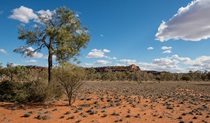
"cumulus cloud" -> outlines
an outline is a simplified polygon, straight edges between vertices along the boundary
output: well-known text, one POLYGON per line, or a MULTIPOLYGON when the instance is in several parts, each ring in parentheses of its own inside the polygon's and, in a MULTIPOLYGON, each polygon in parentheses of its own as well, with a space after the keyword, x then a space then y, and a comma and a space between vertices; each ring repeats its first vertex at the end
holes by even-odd
POLYGON ((107 49, 100 50, 96 49, 92 49, 91 52, 90 51, 86 57, 87 58, 111 58, 107 56, 106 57, 105 53, 109 53, 111 51, 107 49))
POLYGON ((171 53, 172 51, 171 52, 172 47, 163 46, 161 49, 165 51, 163 51, 164 55, 166 53, 171 53))
POLYGON ((0 49, 0 53, 2 53, 6 54, 8 52, 4 49, 0 49))
POLYGON ((210 8, 210 1, 208 0, 195 0, 193 1, 185 7, 183 7, 179 8, 178 12, 170 19, 167 22, 163 21, 162 22, 159 27, 158 30, 158 31, 155 36, 156 36, 156 40, 158 40, 162 42, 172 39, 178 40, 178 39, 190 41, 199 41, 203 39, 207 39, 210 38, 210 14, 209 16, 210 8))
MULTIPOLYGON (((186 69, 182 68, 177 65, 175 65, 168 67, 164 65, 160 65, 155 63, 149 63, 141 62, 137 64, 139 65, 139 67, 144 70, 148 70, 163 71, 176 72, 180 73, 183 72, 187 72, 186 69)), ((166 63, 163 64, 169 64, 165 61, 166 63)), ((160 63, 162 64, 164 63, 160 63)))
POLYGON ((161 58, 154 59, 151 63, 145 62, 141 62, 137 63, 137 64, 141 69, 146 70, 167 71, 172 72, 189 72, 189 70, 195 71, 198 70, 204 71, 205 70, 210 71, 210 56, 201 56, 194 59, 194 60, 187 57, 180 57, 180 56, 176 54, 177 55, 172 55, 171 57, 161 58))
POLYGON ((106 60, 98 60, 94 63, 100 65, 104 65, 111 64, 111 62, 106 60))
POLYGON ((201 56, 199 57, 194 60, 189 61, 188 64, 192 66, 190 67, 193 68, 195 70, 210 70, 210 56, 201 56))
POLYGON ((154 64, 156 64, 160 66, 164 66, 172 68, 172 67, 178 63, 178 61, 169 59, 170 58, 158 58, 160 59, 155 59, 151 62, 154 64))
POLYGON ((116 63, 115 66, 127 66, 124 64, 116 63))
POLYGON ((22 6, 20 6, 20 7, 13 10, 12 11, 12 15, 11 15, 8 17, 16 20, 18 20, 24 23, 28 23, 30 21, 28 20, 36 19, 39 17, 34 13, 32 9, 22 6))
POLYGON ((187 57, 179 57, 177 54, 172 56, 173 59, 177 59, 177 60, 186 64, 191 61, 191 59, 187 57))
POLYGON ((185 68, 181 68, 179 65, 179 61, 178 60, 171 57, 167 57, 165 58, 161 58, 153 59, 151 63, 145 62, 140 62, 136 64, 143 70, 149 70, 162 71, 177 72, 186 72, 185 68))
POLYGON ((162 52, 164 53, 162 54, 168 53, 172 53, 172 51, 170 50, 166 50, 162 52))
MULTIPOLYGON (((31 57, 36 58, 42 58, 43 56, 43 54, 42 53, 34 52, 31 56, 31 57)), ((34 50, 32 47, 28 47, 27 50, 31 51, 35 51, 34 50)), ((24 53, 27 54, 29 52, 24 53)))
POLYGON ((36 22, 41 23, 44 21, 46 21, 52 18, 52 16, 55 11, 45 10, 40 10, 37 12, 38 14, 42 19, 41 21, 39 18, 35 19, 36 22))
POLYGON ((151 47, 148 47, 147 50, 153 50, 155 48, 151 47))
POLYGON ((160 49, 165 50, 171 50, 173 48, 171 47, 164 46, 160 49))
POLYGON ((107 49, 103 49, 103 52, 108 53, 111 51, 107 49))

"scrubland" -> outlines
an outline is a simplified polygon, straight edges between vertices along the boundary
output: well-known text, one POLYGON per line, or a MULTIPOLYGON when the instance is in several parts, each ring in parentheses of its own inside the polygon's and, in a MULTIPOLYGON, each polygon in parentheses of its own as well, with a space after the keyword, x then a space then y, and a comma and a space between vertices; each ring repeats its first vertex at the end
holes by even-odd
POLYGON ((174 82, 170 81, 160 82, 144 82, 140 83, 134 82, 115 82, 104 81, 100 82, 84 82, 78 93, 75 103, 71 106, 68 106, 68 100, 64 97, 60 100, 54 100, 43 103, 26 104, 28 103, 10 102, 0 102, 0 122, 4 123, 8 122, 23 123, 32 123, 47 122, 51 123, 55 122, 86 123, 112 123, 116 122, 129 123, 161 123, 165 122, 176 123, 206 123, 210 122, 210 82, 174 82))

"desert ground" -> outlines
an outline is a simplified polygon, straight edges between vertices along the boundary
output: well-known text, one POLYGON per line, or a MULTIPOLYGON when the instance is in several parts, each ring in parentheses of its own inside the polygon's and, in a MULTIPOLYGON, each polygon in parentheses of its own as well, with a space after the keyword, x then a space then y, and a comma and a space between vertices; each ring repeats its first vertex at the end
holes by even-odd
POLYGON ((140 83, 134 82, 85 82, 78 94, 76 102, 72 106, 68 106, 68 102, 65 98, 59 101, 54 101, 43 104, 21 104, 17 102, 10 103, 4 102, 0 102, 0 123, 5 123, 9 122, 14 123, 61 123, 115 123, 119 122, 124 123, 210 123, 210 82, 144 82, 140 83))

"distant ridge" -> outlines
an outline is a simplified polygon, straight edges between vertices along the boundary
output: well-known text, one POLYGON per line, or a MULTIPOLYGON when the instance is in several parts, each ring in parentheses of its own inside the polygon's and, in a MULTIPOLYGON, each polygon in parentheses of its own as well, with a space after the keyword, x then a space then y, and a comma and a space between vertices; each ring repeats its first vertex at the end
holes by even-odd
POLYGON ((97 67, 86 68, 87 70, 94 69, 95 69, 95 72, 101 72, 99 73, 108 72, 119 72, 134 71, 141 71, 139 67, 133 64, 129 66, 111 66, 97 67))

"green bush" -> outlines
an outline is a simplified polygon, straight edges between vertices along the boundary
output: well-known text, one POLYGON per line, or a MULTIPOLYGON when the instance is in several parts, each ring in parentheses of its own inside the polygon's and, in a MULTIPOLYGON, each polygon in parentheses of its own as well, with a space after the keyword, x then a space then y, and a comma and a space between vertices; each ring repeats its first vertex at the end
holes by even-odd
POLYGON ((25 83, 25 85, 27 92, 29 95, 27 100, 29 101, 27 102, 43 102, 47 101, 51 99, 57 99, 61 98, 62 94, 62 92, 60 91, 62 91, 61 87, 53 83, 49 85, 47 83, 41 82, 29 82, 25 83))
POLYGON ((5 81, 0 83, 0 101, 7 101, 11 102, 15 101, 22 102, 43 102, 47 101, 51 99, 57 98, 57 99, 61 97, 62 95, 62 89, 57 85, 52 84, 48 85, 47 83, 41 82, 26 82, 22 83, 18 82, 5 81))
POLYGON ((23 89, 22 90, 23 85, 22 83, 9 81, 4 81, 0 83, 0 101, 17 101, 21 102, 25 101, 25 98, 27 98, 27 95, 23 89))

